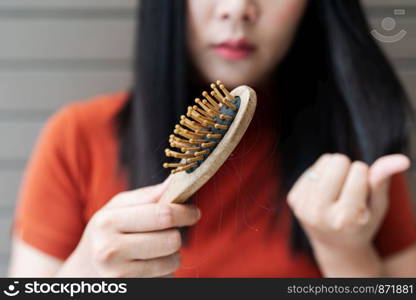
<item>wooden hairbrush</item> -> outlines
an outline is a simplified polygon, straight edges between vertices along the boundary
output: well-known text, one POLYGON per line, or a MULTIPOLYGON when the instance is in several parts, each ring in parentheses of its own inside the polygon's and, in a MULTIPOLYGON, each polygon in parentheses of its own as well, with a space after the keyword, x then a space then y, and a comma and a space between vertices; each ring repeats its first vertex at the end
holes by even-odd
POLYGON ((203 100, 196 98, 194 106, 188 107, 187 114, 180 117, 180 125, 175 126, 174 133, 169 138, 170 147, 178 150, 165 149, 166 157, 172 157, 181 160, 177 162, 163 164, 163 168, 173 168, 171 172, 171 181, 167 190, 163 195, 160 202, 169 203, 183 203, 211 178, 226 160, 238 144, 252 120, 256 106, 257 100, 255 91, 247 86, 240 86, 229 92, 221 82, 217 80, 216 84, 211 84, 212 93, 202 92, 203 100))

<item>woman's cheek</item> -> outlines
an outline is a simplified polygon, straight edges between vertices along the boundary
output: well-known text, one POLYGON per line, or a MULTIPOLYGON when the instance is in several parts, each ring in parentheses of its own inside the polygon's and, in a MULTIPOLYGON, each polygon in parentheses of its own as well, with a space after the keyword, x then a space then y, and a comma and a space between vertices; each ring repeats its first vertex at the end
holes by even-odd
POLYGON ((256 53, 256 62, 257 68, 264 68, 263 72, 266 73, 277 67, 276 66, 280 63, 290 46, 292 40, 289 35, 282 32, 270 31, 268 33, 267 30, 262 32, 262 38, 258 40, 259 46, 258 53, 256 53))
POLYGON ((260 30, 259 33, 265 33, 269 39, 275 37, 284 37, 289 38, 293 36, 305 10, 306 6, 306 0, 278 0, 275 7, 263 7, 262 10, 263 12, 260 23, 258 25, 260 30))
POLYGON ((262 17, 269 19, 280 20, 280 23, 287 24, 295 22, 296 23, 303 13, 306 7, 308 0, 270 0, 267 2, 273 1, 273 5, 265 5, 261 7, 262 17))
POLYGON ((299 4, 295 4, 298 6, 292 5, 292 7, 286 7, 280 11, 279 11, 274 14, 271 13, 264 17, 258 25, 258 40, 262 49, 262 58, 268 60, 265 64, 272 65, 277 65, 287 52, 294 40, 297 28, 302 15, 300 9, 299 4))

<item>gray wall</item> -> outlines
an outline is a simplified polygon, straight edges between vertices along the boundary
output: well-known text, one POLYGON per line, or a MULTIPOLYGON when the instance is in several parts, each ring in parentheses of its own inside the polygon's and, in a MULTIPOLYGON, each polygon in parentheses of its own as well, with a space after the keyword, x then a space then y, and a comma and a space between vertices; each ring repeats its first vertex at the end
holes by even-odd
POLYGON ((20 179, 27 159, 40 129, 48 116, 64 104, 74 100, 87 98, 100 93, 113 92, 128 88, 131 81, 130 71, 133 42, 135 0, 0 0, 0 136, 2 140, 0 153, 0 277, 5 275, 9 250, 9 229, 20 179))
MULTIPOLYGON (((133 46, 134 14, 135 0, 0 0, 0 135, 3 140, 0 151, 0 276, 5 276, 9 252, 9 230, 19 183, 25 164, 38 133, 47 117, 60 106, 76 99, 83 99, 101 93, 117 91, 127 88, 131 81, 130 65, 133 46)), ((412 0, 367 0, 372 23, 381 33, 388 34, 381 27, 381 22, 385 17, 392 16, 395 8, 406 8, 406 16, 395 16, 399 27, 408 31, 407 35, 401 42, 383 45, 391 56, 412 97, 416 100, 416 2, 412 0)))

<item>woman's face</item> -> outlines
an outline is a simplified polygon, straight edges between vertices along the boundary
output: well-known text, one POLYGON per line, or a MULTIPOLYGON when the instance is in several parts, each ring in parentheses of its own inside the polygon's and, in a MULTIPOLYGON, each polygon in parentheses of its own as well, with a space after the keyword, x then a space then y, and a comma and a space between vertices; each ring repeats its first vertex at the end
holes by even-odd
POLYGON ((212 82, 219 79, 231 88, 241 84, 258 85, 267 78, 286 53, 294 37, 297 25, 302 17, 307 0, 187 0, 187 12, 188 16, 187 25, 188 47, 194 64, 206 81, 212 82))

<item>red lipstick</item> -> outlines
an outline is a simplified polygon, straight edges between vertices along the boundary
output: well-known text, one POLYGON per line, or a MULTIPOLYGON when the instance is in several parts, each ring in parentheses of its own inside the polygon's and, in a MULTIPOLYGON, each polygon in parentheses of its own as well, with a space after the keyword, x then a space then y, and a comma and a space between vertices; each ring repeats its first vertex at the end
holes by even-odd
POLYGON ((224 42, 214 45, 213 48, 216 53, 222 57, 228 60, 240 60, 246 58, 252 54, 256 49, 255 45, 246 39, 242 39, 234 40, 228 40, 224 42))

